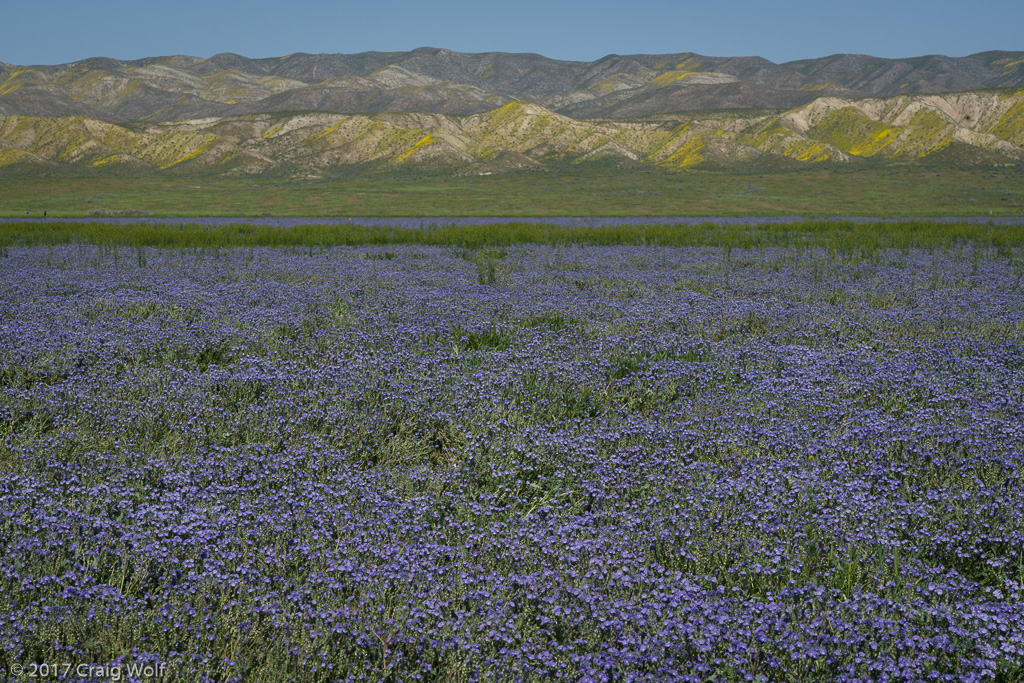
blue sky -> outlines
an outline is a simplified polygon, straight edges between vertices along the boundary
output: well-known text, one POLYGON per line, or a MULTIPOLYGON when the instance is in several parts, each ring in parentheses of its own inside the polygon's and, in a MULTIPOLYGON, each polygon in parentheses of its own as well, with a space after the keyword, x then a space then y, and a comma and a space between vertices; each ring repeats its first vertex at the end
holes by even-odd
POLYGON ((974 2, 885 0, 765 2, 761 0, 703 0, 699 3, 676 0, 581 1, 537 0, 457 0, 434 2, 421 0, 307 1, 180 0, 146 3, 124 0, 37 0, 10 4, 0 14, 4 29, 0 47, 0 61, 16 64, 58 64, 98 56, 127 59, 174 54, 208 57, 220 52, 233 52, 252 57, 281 56, 297 52, 351 53, 374 50, 397 51, 426 46, 469 52, 536 52, 552 58, 588 61, 610 54, 694 52, 710 56, 760 55, 777 62, 848 52, 887 57, 906 57, 933 54, 960 56, 984 50, 1024 50, 1024 3, 1020 0, 978 0, 974 2))

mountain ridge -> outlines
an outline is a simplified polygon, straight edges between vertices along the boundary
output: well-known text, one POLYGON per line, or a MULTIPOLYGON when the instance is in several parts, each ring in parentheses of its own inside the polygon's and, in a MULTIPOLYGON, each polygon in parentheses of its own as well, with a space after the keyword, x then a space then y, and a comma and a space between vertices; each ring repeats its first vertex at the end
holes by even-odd
POLYGON ((59 116, 80 115, 116 123, 182 120, 214 116, 223 117, 275 111, 310 109, 351 114, 412 111, 466 115, 482 113, 512 101, 528 100, 575 118, 644 116, 710 108, 790 108, 809 103, 820 96, 879 97, 1024 86, 1024 52, 989 51, 961 57, 936 55, 899 59, 844 54, 777 64, 761 57, 709 57, 689 52, 663 54, 607 55, 591 62, 556 60, 532 53, 465 53, 426 47, 404 52, 368 52, 353 54, 307 54, 255 59, 225 52, 206 58, 177 55, 128 60, 97 57, 60 65, 0 65, 0 115, 59 116), (379 73, 397 70, 409 75, 404 79, 382 80, 379 73))
POLYGON ((741 166, 786 167, 818 163, 917 163, 931 159, 945 162, 998 165, 1024 164, 1024 90, 1020 89, 854 99, 826 96, 787 110, 767 112, 696 112, 633 120, 572 118, 534 102, 514 100, 488 111, 469 115, 404 112, 345 114, 322 112, 265 113, 175 121, 118 124, 82 116, 58 117, 0 116, 0 171, 67 169, 92 173, 119 169, 135 173, 281 173, 310 177, 326 177, 342 166, 360 166, 383 171, 426 168, 466 174, 482 174, 525 168, 539 169, 597 162, 624 165, 646 165, 675 171, 697 168, 741 166))
POLYGON ((456 173, 482 173, 600 162, 621 165, 649 165, 673 170, 744 165, 773 167, 820 163, 905 163, 932 162, 991 165, 1024 163, 1024 52, 989 51, 963 57, 932 55, 902 59, 843 54, 777 64, 760 57, 708 57, 692 53, 605 56, 590 62, 555 60, 533 53, 462 53, 440 48, 418 48, 412 51, 293 55, 254 59, 228 52, 205 58, 177 55, 128 61, 97 57, 62 65, 22 66, 0 63, 0 171, 144 172, 279 173, 321 177, 347 165, 387 171, 405 168, 434 168, 456 173))

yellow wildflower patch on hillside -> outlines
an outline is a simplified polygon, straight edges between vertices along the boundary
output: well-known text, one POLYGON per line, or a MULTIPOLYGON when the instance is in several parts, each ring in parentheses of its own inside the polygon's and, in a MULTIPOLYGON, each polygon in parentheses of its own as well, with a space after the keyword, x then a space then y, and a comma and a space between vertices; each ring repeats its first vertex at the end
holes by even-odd
POLYGON ((414 154, 423 149, 437 143, 439 141, 430 133, 429 132, 408 149, 395 157, 395 161, 399 163, 408 161, 414 154))
MULTIPOLYGON (((345 118, 330 126, 318 133, 310 136, 304 141, 307 143, 311 143, 322 139, 337 131, 348 119, 345 118)), ((274 132, 281 129, 280 125, 274 132)))
POLYGON ((163 170, 179 164, 196 158, 207 152, 210 147, 217 138, 210 137, 194 149, 168 164, 160 166, 160 169, 163 170))
POLYGON ((651 82, 651 85, 662 86, 683 80, 697 73, 692 71, 672 70, 673 71, 668 71, 654 78, 651 82))

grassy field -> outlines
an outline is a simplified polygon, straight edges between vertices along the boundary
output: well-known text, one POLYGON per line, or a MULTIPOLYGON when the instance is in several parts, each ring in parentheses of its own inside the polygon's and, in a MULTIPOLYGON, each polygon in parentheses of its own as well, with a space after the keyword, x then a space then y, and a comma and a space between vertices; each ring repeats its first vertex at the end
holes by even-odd
POLYGON ((8 176, 0 181, 0 217, 34 216, 79 217, 94 211, 143 210, 154 216, 648 216, 954 216, 1024 216, 1024 170, 1013 168, 962 169, 939 167, 909 169, 890 166, 858 169, 825 168, 761 172, 703 172, 671 173, 650 169, 565 169, 553 172, 520 172, 488 176, 455 177, 438 175, 350 175, 329 180, 202 177, 113 177, 8 176))
POLYGON ((992 249, 1004 256, 1024 245, 1024 225, 915 220, 893 222, 832 220, 807 220, 790 223, 670 224, 644 223, 637 218, 616 226, 561 224, 553 217, 550 223, 515 222, 484 224, 442 223, 419 228, 388 225, 336 225, 322 224, 256 225, 242 222, 211 225, 198 223, 126 223, 103 221, 0 222, 0 249, 23 246, 92 245, 111 250, 152 248, 186 250, 275 247, 308 252, 338 246, 440 246, 464 249, 497 248, 522 245, 717 247, 722 249, 823 248, 834 254, 872 255, 887 249, 910 249, 945 250, 967 246, 973 249, 992 249))

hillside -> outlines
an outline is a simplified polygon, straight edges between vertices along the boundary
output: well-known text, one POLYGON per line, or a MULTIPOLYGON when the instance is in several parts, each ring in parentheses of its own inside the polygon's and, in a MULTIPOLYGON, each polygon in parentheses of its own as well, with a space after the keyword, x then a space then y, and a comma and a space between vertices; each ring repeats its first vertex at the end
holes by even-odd
POLYGON ((599 162, 623 165, 647 165, 676 170, 698 167, 747 166, 784 167, 825 162, 853 164, 874 160, 896 162, 927 161, 978 164, 1018 164, 1024 162, 1024 89, 856 99, 825 96, 784 111, 691 113, 628 120, 571 118, 535 103, 516 100, 477 114, 407 113, 345 114, 327 113, 270 113, 162 122, 113 123, 86 116, 51 117, 0 116, 0 168, 6 171, 70 169, 85 172, 116 170, 133 172, 278 173, 316 177, 342 166, 363 165, 372 169, 431 168, 473 174, 513 169, 599 162))
POLYGON ((529 101, 574 118, 647 116, 698 109, 794 108, 824 96, 847 98, 929 94, 980 89, 1024 87, 1024 52, 988 52, 962 57, 929 56, 906 59, 886 59, 860 55, 841 55, 779 64, 757 57, 709 57, 688 53, 653 55, 610 55, 592 62, 554 60, 535 54, 490 53, 466 54, 431 47, 406 52, 346 54, 295 54, 279 58, 251 59, 226 52, 207 59, 185 56, 156 57, 132 61, 96 58, 69 64, 22 66, 0 63, 0 114, 54 118, 78 115, 114 123, 137 121, 157 122, 278 112, 311 111, 351 114, 402 113, 413 112, 458 115, 481 114, 513 101, 529 101))

